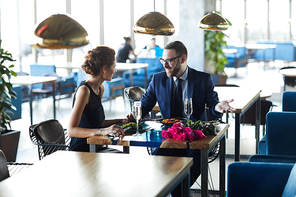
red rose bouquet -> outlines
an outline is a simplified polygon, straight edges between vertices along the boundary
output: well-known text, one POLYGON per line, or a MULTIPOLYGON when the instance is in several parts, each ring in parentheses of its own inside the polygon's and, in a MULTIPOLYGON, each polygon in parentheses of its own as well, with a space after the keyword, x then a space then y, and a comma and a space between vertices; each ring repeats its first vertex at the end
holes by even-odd
POLYGON ((206 136, 201 130, 193 130, 189 127, 183 125, 182 123, 178 122, 179 123, 174 123, 172 127, 171 127, 166 130, 162 130, 162 136, 166 138, 171 138, 179 140, 186 140, 190 141, 202 139, 207 137, 206 136))

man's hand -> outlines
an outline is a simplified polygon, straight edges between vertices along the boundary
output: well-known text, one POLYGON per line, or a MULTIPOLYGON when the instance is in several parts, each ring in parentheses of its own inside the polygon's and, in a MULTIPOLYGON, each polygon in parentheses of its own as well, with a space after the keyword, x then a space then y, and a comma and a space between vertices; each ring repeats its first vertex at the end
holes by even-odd
POLYGON ((220 102, 215 106, 215 110, 221 113, 232 112, 236 111, 234 110, 236 109, 232 107, 228 104, 234 101, 234 99, 229 99, 231 100, 225 100, 220 102))

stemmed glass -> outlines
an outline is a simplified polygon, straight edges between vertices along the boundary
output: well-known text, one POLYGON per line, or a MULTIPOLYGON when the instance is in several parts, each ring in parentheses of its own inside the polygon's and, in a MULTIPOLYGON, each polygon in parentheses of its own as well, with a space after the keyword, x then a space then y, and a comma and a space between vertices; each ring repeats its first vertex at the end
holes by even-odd
POLYGON ((132 135, 134 136, 138 136, 136 137, 140 136, 139 129, 139 120, 141 119, 142 113, 141 106, 141 102, 139 101, 134 101, 133 104, 132 113, 134 117, 136 120, 137 125, 136 129, 137 129, 135 134, 132 135))
POLYGON ((185 98, 184 109, 186 116, 187 114, 187 118, 189 121, 190 116, 193 112, 192 98, 185 98))

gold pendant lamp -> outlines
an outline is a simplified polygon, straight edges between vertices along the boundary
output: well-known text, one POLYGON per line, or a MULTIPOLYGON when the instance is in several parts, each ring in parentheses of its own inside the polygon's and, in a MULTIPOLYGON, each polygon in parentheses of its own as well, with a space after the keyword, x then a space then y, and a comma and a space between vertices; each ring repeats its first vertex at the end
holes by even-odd
POLYGON ((35 30, 34 33, 37 37, 41 38, 41 41, 36 43, 31 44, 34 48, 51 49, 70 49, 80 47, 88 44, 89 43, 87 31, 76 21, 70 17, 66 15, 62 14, 56 14, 52 15, 40 23, 35 30))
POLYGON ((170 20, 164 15, 158 12, 155 12, 155 0, 154 1, 154 12, 150 12, 141 17, 136 23, 133 28, 133 31, 136 33, 143 34, 158 35, 162 35, 169 36, 174 34, 175 33, 175 29, 174 26, 170 20))
MULTIPOLYGON (((202 18, 199 23, 199 28, 206 30, 218 31, 227 30, 229 26, 228 21, 222 16, 214 11, 210 12, 212 13, 209 13, 202 18)), ((215 10, 215 4, 214 0, 213 1, 213 5, 214 9, 212 10, 215 10)))

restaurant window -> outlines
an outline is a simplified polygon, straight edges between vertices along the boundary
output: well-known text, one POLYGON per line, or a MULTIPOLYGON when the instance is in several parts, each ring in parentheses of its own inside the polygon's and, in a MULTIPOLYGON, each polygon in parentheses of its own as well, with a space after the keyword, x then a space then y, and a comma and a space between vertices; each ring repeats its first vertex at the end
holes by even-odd
POLYGON ((124 41, 123 37, 130 37, 131 35, 130 9, 130 0, 109 0, 104 2, 104 44, 112 48, 117 52, 118 49, 121 43, 125 42, 124 41))
POLYGON ((289 21, 291 24, 291 28, 292 38, 291 38, 294 42, 296 39, 296 11, 295 13, 296 9, 296 1, 294 1, 296 0, 292 1, 292 6, 291 19, 289 21))
POLYGON ((225 34, 229 36, 227 40, 228 45, 236 45, 243 44, 243 34, 245 22, 244 17, 244 0, 235 0, 237 1, 229 0, 223 0, 222 2, 218 0, 216 5, 216 9, 218 12, 221 6, 222 10, 221 14, 226 18, 233 24, 227 29, 229 30, 224 31, 225 34), (220 3, 222 4, 220 7, 220 3), (235 8, 235 9, 232 8, 236 7, 235 8))
POLYGON ((87 53, 87 51, 92 49, 100 45, 100 1, 94 0, 83 0, 85 1, 77 0, 71 0, 71 16, 87 31, 89 40, 89 44, 88 45, 72 49, 72 61, 74 66, 79 66, 83 63, 85 59, 84 58, 87 53))
POLYGON ((267 1, 265 0, 247 0, 246 5, 246 11, 247 35, 247 43, 256 43, 261 40, 267 40, 267 1))
POLYGON ((275 41, 288 41, 289 39, 289 0, 280 0, 282 1, 274 0, 270 0, 270 40, 275 41))

